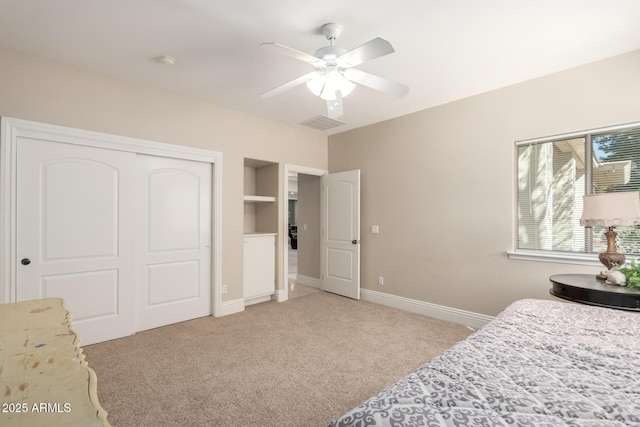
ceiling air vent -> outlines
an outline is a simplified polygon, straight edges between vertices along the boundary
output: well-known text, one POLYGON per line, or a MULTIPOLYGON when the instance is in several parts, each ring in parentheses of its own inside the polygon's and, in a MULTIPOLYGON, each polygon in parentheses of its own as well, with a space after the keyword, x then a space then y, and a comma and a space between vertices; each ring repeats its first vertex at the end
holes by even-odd
POLYGON ((346 124, 346 122, 339 121, 328 117, 323 115, 320 115, 316 117, 299 123, 302 125, 309 127, 316 130, 322 131, 327 130, 346 124))

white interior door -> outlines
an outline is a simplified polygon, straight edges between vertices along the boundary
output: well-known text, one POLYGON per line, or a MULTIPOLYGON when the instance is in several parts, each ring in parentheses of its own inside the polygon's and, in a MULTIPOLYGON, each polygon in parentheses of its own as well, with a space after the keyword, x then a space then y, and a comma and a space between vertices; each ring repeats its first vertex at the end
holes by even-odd
POLYGON ((84 345, 129 335, 134 332, 135 265, 134 242, 134 188, 131 184, 134 179, 135 154, 34 139, 20 138, 17 144, 17 188, 16 251, 18 263, 16 273, 16 296, 18 301, 51 297, 62 297, 73 316, 73 323, 84 345))
POLYGON ((355 170, 322 176, 322 188, 321 219, 322 223, 321 252, 322 284, 323 290, 356 299, 360 299, 360 170, 355 170))
POLYGON ((212 169, 209 163, 142 155, 138 155, 139 192, 138 219, 138 267, 137 330, 144 330, 211 314, 211 219, 212 169))

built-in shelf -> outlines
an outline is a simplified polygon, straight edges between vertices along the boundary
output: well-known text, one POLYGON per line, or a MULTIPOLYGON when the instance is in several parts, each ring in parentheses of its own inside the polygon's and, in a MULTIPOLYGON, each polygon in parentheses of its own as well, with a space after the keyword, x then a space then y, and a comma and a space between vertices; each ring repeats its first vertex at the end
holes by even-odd
POLYGON ((275 294, 276 274, 276 254, 277 231, 279 227, 279 204, 275 203, 278 192, 279 172, 279 164, 271 162, 245 158, 244 163, 243 197, 244 201, 244 225, 243 284, 244 306, 272 300, 275 294))
POLYGON ((248 195, 244 195, 244 201, 247 202, 259 203, 260 202, 275 202, 275 197, 271 196, 262 196, 248 195))

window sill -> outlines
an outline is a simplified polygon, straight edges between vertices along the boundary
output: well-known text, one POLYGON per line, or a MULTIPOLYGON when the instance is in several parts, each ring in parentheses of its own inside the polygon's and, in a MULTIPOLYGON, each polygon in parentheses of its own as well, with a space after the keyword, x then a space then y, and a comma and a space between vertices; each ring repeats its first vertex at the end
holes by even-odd
POLYGON ((547 262, 567 264, 580 265, 598 267, 604 267, 600 262, 596 254, 580 254, 556 252, 548 252, 528 251, 519 250, 515 251, 508 251, 507 254, 509 259, 530 261, 547 262))

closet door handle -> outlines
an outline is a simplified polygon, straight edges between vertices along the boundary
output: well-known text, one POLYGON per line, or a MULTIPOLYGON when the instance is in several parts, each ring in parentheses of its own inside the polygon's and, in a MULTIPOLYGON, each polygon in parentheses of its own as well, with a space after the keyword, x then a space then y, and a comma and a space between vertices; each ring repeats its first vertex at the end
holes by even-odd
POLYGON ((350 242, 355 245, 356 244, 358 244, 358 240, 355 239, 350 242))
POLYGON ((26 265, 25 266, 30 264, 31 262, 29 258, 24 258, 20 261, 22 265, 26 265))

